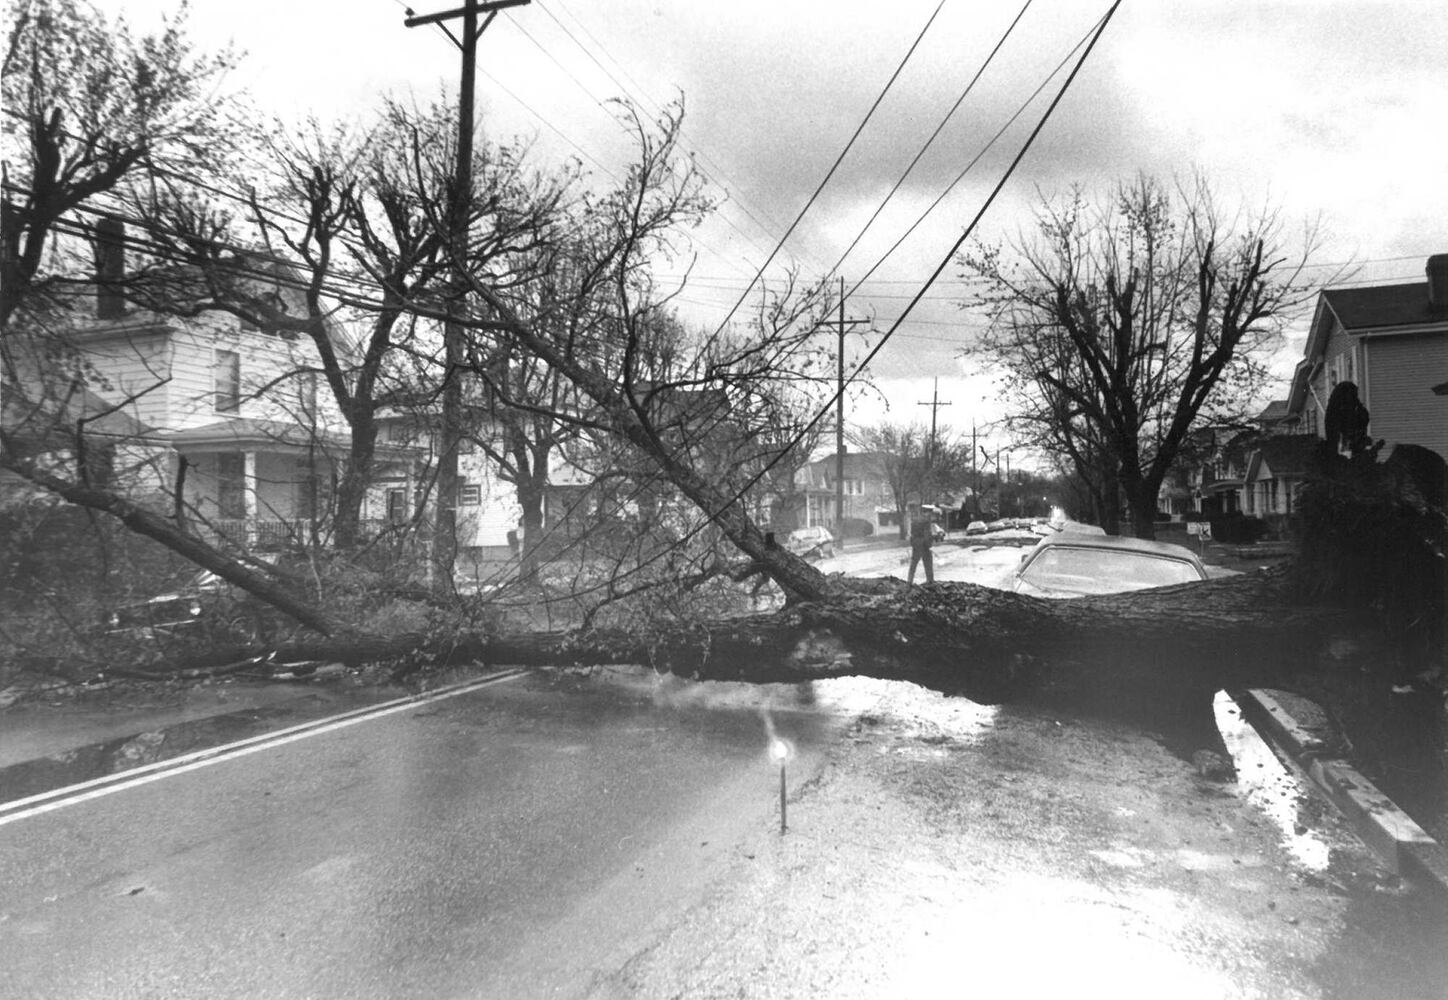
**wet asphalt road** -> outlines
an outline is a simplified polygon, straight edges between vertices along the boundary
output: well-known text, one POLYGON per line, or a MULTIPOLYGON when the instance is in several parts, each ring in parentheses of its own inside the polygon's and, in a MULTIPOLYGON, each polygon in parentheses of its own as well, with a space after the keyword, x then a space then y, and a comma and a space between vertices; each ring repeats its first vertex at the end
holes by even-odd
POLYGON ((830 682, 812 689, 695 684, 642 673, 593 677, 533 674, 0 825, 0 997, 7 998, 780 997, 872 997, 965 995, 1065 996, 1438 1000, 1446 916, 1395 884, 1361 845, 1321 817, 1294 787, 1256 779, 1271 768, 1271 752, 1228 738, 1243 778, 1234 786, 1206 782, 1149 736, 1103 722, 1061 721, 1042 711, 992 709, 881 681, 830 682), (790 765, 790 834, 778 836, 778 773, 767 760, 763 704, 798 753, 790 765))
MULTIPOLYGON (((0 829, 0 997, 373 997, 538 996, 615 966, 695 897, 713 860, 745 831, 775 823, 778 774, 766 760, 764 719, 756 708, 713 709, 694 702, 659 706, 646 689, 585 686, 533 675, 12 823, 0 829)), ((832 715, 782 712, 772 717, 800 751, 793 767, 802 781, 842 723, 832 715)))

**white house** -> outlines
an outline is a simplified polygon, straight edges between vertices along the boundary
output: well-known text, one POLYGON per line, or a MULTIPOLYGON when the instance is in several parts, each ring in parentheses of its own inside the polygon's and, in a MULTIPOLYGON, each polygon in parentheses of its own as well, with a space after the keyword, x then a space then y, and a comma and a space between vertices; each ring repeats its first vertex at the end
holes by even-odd
MULTIPOLYGON (((252 547, 270 547, 289 541, 324 541, 327 533, 327 500, 350 440, 331 393, 319 385, 314 344, 295 335, 256 328, 225 312, 207 312, 184 318, 125 308, 101 293, 95 315, 74 315, 64 328, 29 343, 12 339, 4 411, 6 431, 58 466, 73 466, 83 450, 88 470, 99 473, 107 486, 171 512, 180 493, 183 511, 199 531, 252 547)), ((400 503, 411 507, 412 450, 383 444, 377 455, 381 474, 400 484, 400 503)), ((364 517, 385 518, 390 496, 384 488, 371 498, 364 517)), ((273 294, 281 305, 295 293, 279 280, 273 294)), ((4 485, 11 498, 23 491, 11 477, 4 485)))

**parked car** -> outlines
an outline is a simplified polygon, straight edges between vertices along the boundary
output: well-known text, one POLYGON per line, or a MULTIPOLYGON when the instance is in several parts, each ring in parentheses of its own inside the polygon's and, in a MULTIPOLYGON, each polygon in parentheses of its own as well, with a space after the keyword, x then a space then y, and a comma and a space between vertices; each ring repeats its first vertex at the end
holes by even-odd
POLYGON ((805 558, 812 558, 816 557, 827 558, 834 554, 834 538, 829 529, 820 524, 792 530, 786 538, 785 546, 787 550, 805 558))
POLYGON ((978 520, 969 522, 966 528, 966 534, 969 536, 983 534, 987 533, 988 529, 986 522, 978 520))
POLYGON ((1015 592, 1050 598, 1064 598, 1124 592, 1203 580, 1209 577, 1198 555, 1184 547, 1168 543, 1069 531, 1045 537, 1024 556, 1010 577, 1009 588, 1015 592))
POLYGON ((221 597, 226 585, 214 573, 204 571, 178 589, 111 609, 106 616, 106 631, 114 633, 136 632, 159 633, 170 633, 195 627, 201 622, 203 613, 221 597))
MULTIPOLYGON (((142 600, 115 607, 105 617, 104 632, 115 635, 150 636, 200 634, 226 634, 238 640, 252 641, 262 634, 268 611, 260 603, 210 571, 200 571, 180 587, 142 600)), ((275 564, 278 556, 270 553, 252 557, 275 564)))

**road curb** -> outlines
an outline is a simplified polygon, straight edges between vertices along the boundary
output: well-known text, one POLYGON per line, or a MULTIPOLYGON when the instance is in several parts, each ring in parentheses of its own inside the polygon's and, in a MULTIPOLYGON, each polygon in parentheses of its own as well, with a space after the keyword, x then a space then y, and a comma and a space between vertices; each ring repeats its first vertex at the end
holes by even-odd
POLYGON ((1324 796, 1346 817, 1359 837, 1380 856, 1395 873, 1422 884, 1448 899, 1448 851, 1358 770, 1341 757, 1342 742, 1318 705, 1293 693, 1264 689, 1250 689, 1235 696, 1247 720, 1302 769, 1324 796))

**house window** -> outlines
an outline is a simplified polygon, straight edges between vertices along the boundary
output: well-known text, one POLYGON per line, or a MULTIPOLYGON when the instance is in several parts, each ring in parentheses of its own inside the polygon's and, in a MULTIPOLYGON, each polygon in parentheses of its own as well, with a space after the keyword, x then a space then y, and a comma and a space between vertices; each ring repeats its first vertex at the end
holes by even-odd
POLYGON ((473 484, 465 483, 460 485, 459 490, 459 497, 458 501, 460 506, 478 506, 481 502, 481 484, 473 484))
POLYGON ((312 457, 297 459, 297 494, 296 517, 315 521, 324 517, 330 505, 332 493, 335 485, 325 464, 319 463, 312 457))
POLYGON ((239 411, 241 391, 240 378, 240 356, 234 351, 216 350, 214 361, 214 370, 215 410, 219 413, 235 413, 239 411))
POLYGON ((221 518, 245 518, 245 458, 241 453, 221 454, 218 458, 217 487, 217 502, 221 518))
POLYGON ((387 520, 389 524, 398 525, 405 523, 407 519, 407 491, 403 489, 389 489, 387 493, 387 520))
POLYGON ((851 479, 847 478, 843 480, 843 492, 845 495, 858 496, 863 495, 863 481, 856 479, 851 479))
POLYGON ((1331 360, 1328 365, 1328 385, 1331 389, 1341 382, 1348 381, 1356 383, 1355 356, 1353 349, 1349 348, 1331 360))

